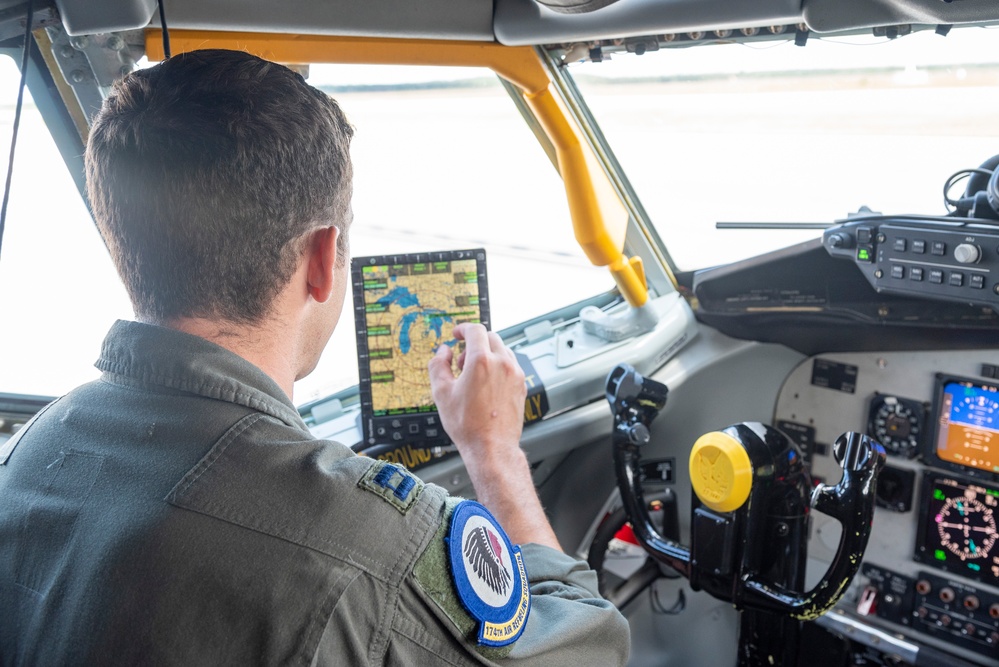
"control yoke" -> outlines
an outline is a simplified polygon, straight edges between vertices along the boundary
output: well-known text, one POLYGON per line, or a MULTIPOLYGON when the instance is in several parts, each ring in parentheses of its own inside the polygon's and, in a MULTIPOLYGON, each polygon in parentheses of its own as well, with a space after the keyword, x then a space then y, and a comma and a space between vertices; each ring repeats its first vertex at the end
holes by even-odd
POLYGON ((663 537, 651 521, 640 478, 640 448, 650 440, 650 424, 666 404, 668 388, 663 384, 641 376, 633 367, 621 363, 607 376, 606 395, 614 415, 613 446, 615 469, 622 499, 636 537, 653 558, 687 577, 693 590, 704 590, 743 609, 780 614, 802 621, 813 620, 830 609, 841 597, 860 565, 870 535, 875 503, 876 478, 887 456, 881 445, 863 434, 848 432, 838 437, 832 452, 844 471, 838 484, 813 486, 799 451, 780 431, 760 423, 742 423, 700 437, 692 448, 689 465, 693 492, 689 548, 663 537), (842 523, 840 544, 829 568, 816 586, 803 593, 807 550, 807 518, 811 508, 828 515, 842 523))

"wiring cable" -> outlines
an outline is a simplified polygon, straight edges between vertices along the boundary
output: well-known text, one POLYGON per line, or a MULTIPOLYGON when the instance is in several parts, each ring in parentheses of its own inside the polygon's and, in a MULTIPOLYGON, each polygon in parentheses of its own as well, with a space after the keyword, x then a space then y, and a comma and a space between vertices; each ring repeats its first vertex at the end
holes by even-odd
POLYGON ((2 246, 9 200, 11 189, 16 146, 23 103, 23 97, 26 84, 26 77, 31 45, 31 31, 33 23, 33 0, 28 0, 26 14, 24 40, 21 65, 21 73, 15 110, 6 179, 2 204, 0 208, 0 254, 2 254, 2 246))
POLYGON ((991 177, 993 173, 992 171, 980 168, 969 168, 960 170, 950 175, 945 182, 943 190, 944 201, 948 211, 952 213, 956 210, 961 210, 961 206, 966 204, 961 199, 954 199, 950 197, 949 193, 955 184, 975 174, 991 177))
POLYGON ((169 32, 165 16, 164 4, 163 0, 157 0, 160 21, 162 34, 163 50, 165 59, 169 59, 171 56, 171 52, 169 32))

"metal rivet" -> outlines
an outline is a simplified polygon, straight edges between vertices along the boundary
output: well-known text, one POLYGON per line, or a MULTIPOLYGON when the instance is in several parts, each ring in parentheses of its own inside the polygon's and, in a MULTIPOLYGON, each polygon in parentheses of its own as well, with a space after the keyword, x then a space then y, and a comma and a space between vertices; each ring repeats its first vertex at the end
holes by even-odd
POLYGON ((90 42, 89 37, 85 35, 81 35, 70 38, 70 43, 73 48, 81 51, 88 47, 90 42))

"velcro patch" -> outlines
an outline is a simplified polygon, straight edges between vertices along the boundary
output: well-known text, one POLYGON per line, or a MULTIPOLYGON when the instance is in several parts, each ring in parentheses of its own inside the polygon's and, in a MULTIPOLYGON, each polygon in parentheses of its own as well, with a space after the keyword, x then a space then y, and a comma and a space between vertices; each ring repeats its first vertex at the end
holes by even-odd
POLYGON ((479 623, 478 642, 482 646, 501 647, 511 644, 518 639, 525 628, 531 605, 531 597, 521 549, 513 545, 497 521, 485 507, 475 501, 464 501, 453 510, 447 542, 447 553, 454 584, 463 607, 479 623))
POLYGON ((383 461, 376 461, 365 473, 359 481, 358 486, 375 494, 384 499, 405 515, 416 502, 423 491, 424 483, 403 467, 383 461))

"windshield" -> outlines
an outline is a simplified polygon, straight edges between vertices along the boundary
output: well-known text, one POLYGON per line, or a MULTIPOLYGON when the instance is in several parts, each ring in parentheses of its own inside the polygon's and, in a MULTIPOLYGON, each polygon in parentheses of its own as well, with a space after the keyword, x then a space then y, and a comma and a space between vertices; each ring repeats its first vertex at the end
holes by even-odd
MULTIPOLYGON (((309 82, 336 97, 356 130, 351 150, 354 167, 353 223, 350 234, 352 256, 362 256, 483 247, 487 250, 492 323, 494 330, 508 327, 612 289, 613 281, 605 268, 591 266, 575 242, 561 179, 495 75, 485 69, 424 67, 318 66, 309 67, 309 82)), ((0 350, 0 392, 57 396, 99 375, 94 366, 104 335, 116 318, 132 319, 130 304, 86 207, 40 115, 28 95, 21 124, 0 272, 0 293, 5 313, 0 350)), ((315 372, 296 383, 294 399, 298 405, 334 393, 358 382, 353 313, 350 290, 337 328, 315 372)), ((17 89, 18 69, 10 58, 0 58, 0 84, 4 93, 0 109, 0 146, 8 147, 17 89)))
POLYGON ((945 214, 942 187, 950 173, 975 166, 999 151, 999 126, 995 115, 999 68, 996 29, 953 29, 946 37, 929 31, 894 39, 859 36, 818 39, 812 36, 802 48, 789 41, 706 45, 693 48, 665 48, 639 56, 622 51, 601 62, 574 63, 568 68, 678 268, 688 270, 731 262, 819 236, 819 231, 715 229, 716 222, 832 222, 863 206, 885 213, 945 214))

